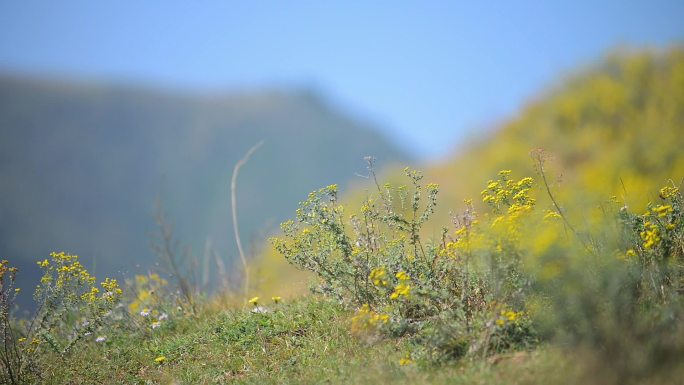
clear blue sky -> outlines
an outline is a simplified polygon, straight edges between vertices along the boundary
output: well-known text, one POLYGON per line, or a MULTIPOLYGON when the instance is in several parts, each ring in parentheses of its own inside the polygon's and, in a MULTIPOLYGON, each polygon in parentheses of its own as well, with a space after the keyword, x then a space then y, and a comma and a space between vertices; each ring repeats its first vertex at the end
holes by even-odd
POLYGON ((465 138, 494 123, 515 114, 522 105, 567 72, 598 57, 617 46, 663 47, 684 39, 684 1, 574 1, 496 2, 481 6, 474 1, 429 2, 377 1, 308 1, 92 1, 0 0, 0 70, 46 73, 111 80, 137 81, 173 87, 223 89, 280 86, 314 86, 342 108, 385 128, 390 135, 425 160, 442 156, 465 138))

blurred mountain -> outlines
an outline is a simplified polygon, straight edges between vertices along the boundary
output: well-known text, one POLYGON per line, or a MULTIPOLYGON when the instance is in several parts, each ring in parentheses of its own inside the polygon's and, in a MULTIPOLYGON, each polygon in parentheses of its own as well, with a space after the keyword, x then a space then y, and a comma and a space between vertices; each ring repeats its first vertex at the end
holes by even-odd
POLYGON ((155 231, 155 200, 160 196, 179 239, 197 255, 203 255, 208 247, 223 257, 227 266, 236 255, 230 217, 230 179, 233 167, 251 146, 263 140, 264 144, 241 170, 238 180, 238 211, 243 244, 260 245, 264 236, 295 210, 298 200, 319 186, 347 181, 364 168, 363 156, 374 155, 385 164, 408 161, 408 157, 370 126, 337 111, 313 91, 266 91, 220 95, 158 91, 133 87, 2 75, 0 82, 0 255, 23 268, 20 279, 36 278, 35 260, 46 256, 49 252, 62 250, 81 255, 84 263, 98 275, 143 272, 155 259, 149 243, 155 231))

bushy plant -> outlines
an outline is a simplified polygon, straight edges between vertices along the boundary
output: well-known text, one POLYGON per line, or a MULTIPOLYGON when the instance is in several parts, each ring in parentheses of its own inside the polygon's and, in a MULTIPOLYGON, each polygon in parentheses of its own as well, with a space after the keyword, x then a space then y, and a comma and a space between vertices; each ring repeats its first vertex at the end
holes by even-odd
POLYGON ((600 383, 642 383, 657 375, 666 376, 680 365, 684 350, 684 252, 683 199, 678 187, 672 184, 660 189, 659 202, 649 203, 645 213, 637 214, 613 197, 608 205, 602 205, 603 217, 589 237, 578 234, 565 247, 546 250, 539 256, 541 260, 553 254, 554 261, 562 261, 563 268, 557 270, 549 277, 541 277, 536 282, 536 297, 544 299, 547 311, 541 312, 537 318, 541 330, 547 335, 563 342, 563 346, 572 347, 573 351, 585 351, 591 359, 590 368, 601 374, 600 383))
MULTIPOLYGON (((497 181, 490 181, 483 195, 484 201, 492 206, 492 215, 486 216, 488 226, 481 226, 471 201, 466 201, 465 213, 454 218, 455 230, 444 228, 440 239, 425 240, 421 234, 437 204, 438 186, 434 184, 423 185, 421 173, 407 168, 405 174, 411 184, 397 187, 375 183, 376 193, 368 195, 358 213, 347 217, 337 198, 337 186, 333 185, 311 193, 306 201, 301 203, 295 219, 282 224, 283 236, 271 239, 275 247, 289 261, 298 267, 313 271, 322 281, 316 289, 358 309, 352 323, 352 332, 376 335, 410 335, 416 343, 414 355, 428 358, 430 362, 462 357, 467 354, 486 354, 534 343, 534 338, 522 299, 529 285, 522 268, 522 261, 518 247, 518 221, 534 208, 535 201, 530 196, 533 178, 510 179, 510 171, 502 171, 497 181)), ((370 163, 371 177, 376 180, 370 163)))
POLYGON ((12 289, 16 269, 8 266, 7 260, 0 263, 1 313, 3 347, 0 356, 3 365, 0 374, 4 383, 19 384, 39 381, 42 375, 41 368, 47 356, 66 358, 77 344, 88 338, 96 339, 94 333, 102 327, 112 315, 112 310, 119 305, 123 293, 116 280, 108 278, 98 284, 78 260, 77 256, 61 252, 49 254, 51 257, 37 263, 44 272, 34 294, 38 307, 31 319, 14 322, 10 317, 14 299, 19 289, 12 289))

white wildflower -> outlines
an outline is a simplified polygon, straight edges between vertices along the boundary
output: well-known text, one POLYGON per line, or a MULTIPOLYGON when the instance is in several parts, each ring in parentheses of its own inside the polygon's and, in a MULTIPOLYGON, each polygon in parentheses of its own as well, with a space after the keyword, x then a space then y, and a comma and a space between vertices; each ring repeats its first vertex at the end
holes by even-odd
POLYGON ((253 313, 259 313, 264 314, 262 313, 267 313, 270 311, 266 308, 261 306, 256 306, 250 311, 253 313))

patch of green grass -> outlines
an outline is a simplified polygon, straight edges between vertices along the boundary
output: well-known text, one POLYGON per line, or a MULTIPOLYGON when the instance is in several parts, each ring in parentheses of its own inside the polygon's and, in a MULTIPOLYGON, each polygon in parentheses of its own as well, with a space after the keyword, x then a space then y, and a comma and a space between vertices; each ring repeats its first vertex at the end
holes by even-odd
POLYGON ((113 382, 142 383, 150 381, 154 383, 319 383, 327 381, 346 382, 354 376, 358 369, 375 360, 376 354, 386 362, 393 356, 398 363, 400 353, 394 343, 381 343, 372 347, 349 335, 349 314, 339 306, 328 301, 308 298, 277 306, 264 314, 253 313, 248 310, 230 310, 219 312, 205 312, 196 318, 179 320, 155 332, 151 338, 143 339, 123 335, 113 336, 104 344, 91 344, 74 353, 67 366, 56 361, 47 367, 52 383, 109 383, 113 382), (162 356, 166 358, 160 365, 155 359, 162 356))
POLYGON ((351 336, 349 330, 352 313, 335 303, 319 297, 305 297, 292 302, 278 305, 265 314, 252 313, 250 309, 217 311, 207 309, 195 318, 173 320, 147 338, 113 334, 104 344, 88 343, 71 355, 67 362, 57 359, 48 361, 44 374, 49 384, 233 384, 422 384, 547 384, 602 383, 593 374, 600 373, 600 368, 587 370, 587 362, 579 354, 569 356, 558 348, 542 346, 533 351, 496 355, 485 360, 462 360, 452 364, 436 366, 419 361, 401 367, 398 362, 411 347, 407 339, 364 339, 351 336), (154 361, 160 355, 166 358, 160 365, 154 361))
POLYGON ((351 314, 335 303, 320 298, 309 297, 279 305, 264 314, 253 313, 247 310, 206 311, 198 317, 178 320, 156 331, 150 339, 116 334, 102 344, 87 344, 72 354, 67 365, 59 360, 50 361, 45 368, 45 376, 52 384, 171 383, 191 384, 242 383, 246 384, 397 383, 430 382, 445 383, 466 383, 475 378, 489 378, 483 371, 488 372, 490 365, 480 366, 471 363, 420 369, 416 363, 400 367, 399 360, 409 348, 405 340, 377 340, 373 342, 351 336, 349 332, 351 314), (166 359, 160 365, 154 360, 162 355, 166 359))

